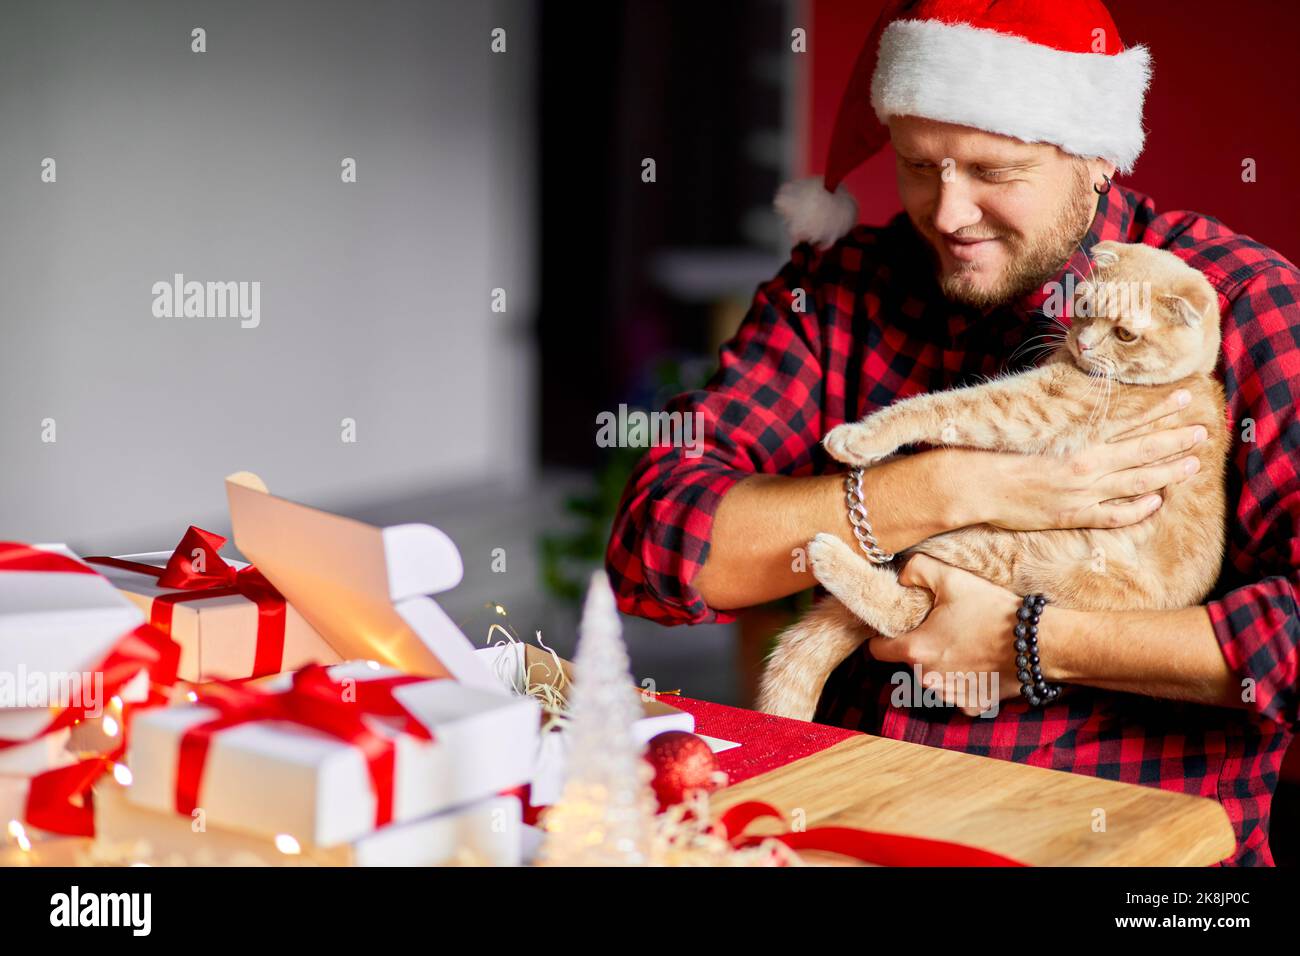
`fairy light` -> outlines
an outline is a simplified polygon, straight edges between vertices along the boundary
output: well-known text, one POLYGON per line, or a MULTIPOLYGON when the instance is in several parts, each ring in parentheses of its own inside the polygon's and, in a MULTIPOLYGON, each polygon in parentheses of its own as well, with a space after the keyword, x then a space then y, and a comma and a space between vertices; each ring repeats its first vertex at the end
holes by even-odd
POLYGON ((198 694, 194 691, 188 691, 185 696, 190 703, 194 703, 198 701, 198 694))
POLYGON ((109 737, 116 737, 120 729, 118 721, 111 716, 106 714, 102 720, 102 729, 104 734, 109 737))
POLYGON ((285 833, 275 835, 274 843, 278 851, 286 855, 298 855, 302 851, 299 842, 292 835, 285 833))
POLYGON ((113 767, 113 774, 114 778, 121 786, 127 787, 131 785, 133 781, 133 777, 128 767, 122 763, 115 763, 113 767))
POLYGON ((372 660, 367 660, 366 665, 372 670, 379 670, 383 667, 379 662, 372 660))
POLYGON ((30 852, 32 847, 31 842, 27 835, 23 824, 17 819, 11 819, 8 824, 8 833, 23 852, 30 852))

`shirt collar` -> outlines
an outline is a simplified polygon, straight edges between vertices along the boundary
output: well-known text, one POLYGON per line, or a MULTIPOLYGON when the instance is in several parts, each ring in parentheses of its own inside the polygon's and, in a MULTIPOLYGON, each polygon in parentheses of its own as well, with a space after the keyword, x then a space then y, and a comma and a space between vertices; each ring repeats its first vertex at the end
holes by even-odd
POLYGON ((1097 209, 1089 229, 1062 270, 1052 280, 1013 303, 1013 310, 1024 319, 1039 310, 1050 296, 1052 287, 1060 288, 1069 272, 1077 276, 1091 274, 1091 249, 1096 243, 1109 240, 1123 242, 1131 241, 1130 233, 1134 220, 1135 196, 1118 185, 1113 185, 1107 192, 1099 196, 1097 209))

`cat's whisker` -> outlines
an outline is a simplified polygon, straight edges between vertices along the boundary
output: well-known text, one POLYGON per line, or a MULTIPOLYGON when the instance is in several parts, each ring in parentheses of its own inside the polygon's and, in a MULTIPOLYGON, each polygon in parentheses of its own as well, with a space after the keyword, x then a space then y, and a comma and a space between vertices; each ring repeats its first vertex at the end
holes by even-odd
POLYGON ((1035 354, 1052 351, 1060 347, 1065 342, 1065 336, 1053 330, 1045 330, 1045 331, 1029 337, 1016 348, 1007 360, 1008 365, 1013 363, 1022 353, 1035 354))
POLYGON ((1088 274, 1085 278, 1085 282, 1091 280, 1093 276, 1095 263, 1091 256, 1083 247, 1080 240, 1075 243, 1088 265, 1088 274))
POLYGON ((1052 322, 1062 331, 1068 333, 1069 327, 1060 317, 1050 314, 1040 307, 1031 311, 1031 315, 1040 315, 1052 322))

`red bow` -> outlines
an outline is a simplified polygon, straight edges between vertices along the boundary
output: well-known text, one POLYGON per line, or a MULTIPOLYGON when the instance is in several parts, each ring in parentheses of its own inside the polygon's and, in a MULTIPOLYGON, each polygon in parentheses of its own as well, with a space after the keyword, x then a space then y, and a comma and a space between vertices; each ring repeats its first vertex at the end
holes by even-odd
MULTIPOLYGON (((29 824, 47 831, 89 837, 94 834, 91 786, 123 755, 131 717, 136 710, 157 706, 167 702, 161 688, 175 684, 180 648, 169 637, 149 625, 141 625, 122 638, 95 671, 103 673, 103 696, 113 696, 143 669, 148 671, 151 685, 147 700, 139 704, 123 706, 120 746, 111 753, 86 759, 75 764, 36 775, 30 781, 24 817, 29 824)), ((35 739, 88 717, 88 706, 84 703, 63 709, 35 739)), ((24 741, 0 741, 1 749, 24 741)))
POLYGON ((373 731, 364 717, 399 718, 401 732, 432 742, 434 736, 392 695, 395 688, 429 679, 405 675, 369 680, 333 681, 324 666, 312 664, 294 673, 291 688, 274 693, 243 682, 220 681, 195 688, 199 704, 217 709, 218 717, 189 728, 181 738, 178 760, 175 808, 188 816, 198 806, 204 766, 212 735, 231 726, 268 720, 287 721, 328 734, 360 750, 366 759, 376 802, 376 828, 392 821, 396 745, 393 739, 373 731))
POLYGON ((793 849, 830 852, 877 865, 907 867, 934 866, 1020 867, 1024 864, 996 853, 960 844, 918 837, 840 827, 822 827, 770 836, 744 836, 743 832, 754 820, 767 817, 782 818, 782 814, 772 805, 757 801, 745 801, 726 810, 719 823, 726 839, 739 849, 756 845, 767 839, 774 839, 793 849))
POLYGON ((167 634, 171 633, 174 606, 179 603, 237 595, 242 596, 256 604, 259 613, 253 670, 250 678, 279 673, 283 666, 285 634, 286 606, 283 596, 255 567, 249 566, 237 571, 225 562, 218 553, 227 538, 191 525, 162 569, 143 563, 102 556, 85 558, 87 562, 115 567, 156 577, 159 587, 179 589, 174 593, 160 595, 153 599, 150 610, 150 623, 167 634))

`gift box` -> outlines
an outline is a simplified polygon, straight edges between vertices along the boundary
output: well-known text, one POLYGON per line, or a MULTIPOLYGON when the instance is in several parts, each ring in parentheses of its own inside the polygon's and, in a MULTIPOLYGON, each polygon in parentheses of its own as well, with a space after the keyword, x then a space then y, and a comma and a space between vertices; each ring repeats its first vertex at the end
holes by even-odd
MULTIPOLYGON (((65 548, 56 545, 34 546, 0 543, 0 714, 13 715, 15 711, 30 711, 13 719, 16 725, 38 720, 52 708, 74 703, 102 707, 103 673, 98 670, 127 636, 143 622, 143 614, 107 581, 65 548)), ((142 675, 112 692, 142 700, 148 689, 148 675, 142 675)), ((24 739, 31 736, 0 727, 0 739, 24 739)))
POLYGON ((75 758, 67 749, 71 731, 66 727, 22 744, 0 749, 0 776, 14 776, 27 777, 73 763, 75 758))
POLYGON ((412 675, 453 678, 468 686, 502 695, 501 685, 476 654, 470 641, 431 596, 455 587, 464 571, 457 547, 446 534, 428 525, 408 524, 380 528, 274 496, 257 476, 243 471, 225 479, 235 545, 346 660, 373 660, 412 675))
POLYGON ((354 840, 390 822, 408 821, 506 791, 529 781, 537 745, 540 710, 534 701, 471 687, 454 680, 411 678, 369 662, 351 662, 327 668, 315 668, 267 682, 267 689, 242 685, 198 690, 198 703, 143 712, 134 719, 127 760, 134 778, 127 797, 135 806, 165 813, 202 814, 208 825, 271 838, 288 833, 302 846, 329 847, 354 840), (336 688, 351 683, 355 700, 344 701, 336 688), (365 741, 351 721, 360 721, 369 738, 365 741))
POLYGON ((86 559, 155 625, 171 636, 181 647, 178 678, 192 682, 247 678, 293 670, 310 663, 337 663, 342 659, 301 614, 245 562, 221 557, 216 553, 226 539, 192 527, 177 550, 86 559), (200 572, 194 572, 191 556, 196 548, 208 555, 200 572))
POLYGON ((392 824, 350 842, 327 848, 298 845, 293 841, 270 839, 211 826, 200 831, 188 817, 142 809, 128 800, 126 788, 106 779, 95 787, 95 842, 91 855, 99 863, 207 866, 433 866, 455 863, 492 866, 521 866, 523 822, 517 797, 495 797, 407 822, 392 824))
MULTIPOLYGON (((478 649, 476 653, 507 690, 520 695, 528 684, 548 684, 552 686, 571 686, 573 682, 572 664, 533 645, 517 642, 478 649)), ((552 806, 559 798, 562 790, 570 740, 559 724, 538 737, 538 749, 530 786, 529 802, 535 807, 552 806)), ((637 743, 646 744, 657 735, 669 731, 695 732, 694 715, 664 703, 652 695, 642 693, 641 702, 643 714, 632 726, 632 736, 637 743)))

